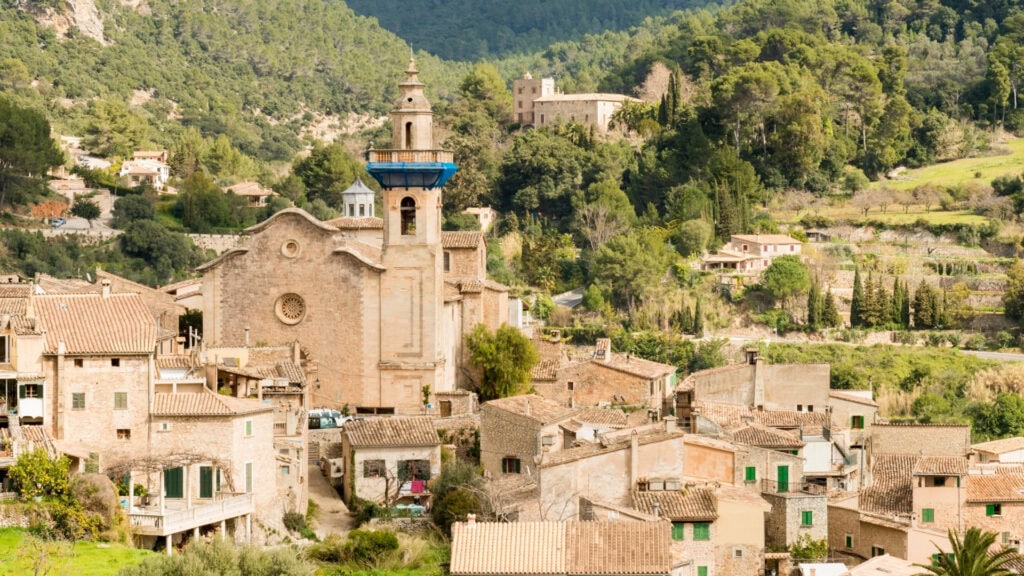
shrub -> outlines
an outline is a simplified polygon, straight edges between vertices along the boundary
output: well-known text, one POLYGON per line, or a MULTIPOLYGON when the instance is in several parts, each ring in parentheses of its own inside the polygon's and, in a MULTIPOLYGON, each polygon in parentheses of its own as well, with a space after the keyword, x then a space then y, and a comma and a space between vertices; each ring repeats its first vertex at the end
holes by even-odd
POLYGON ((964 348, 968 350, 984 350, 986 347, 986 340, 984 336, 980 334, 975 334, 968 338, 964 344, 964 348))
POLYGON ((14 465, 8 470, 8 476, 19 486, 19 491, 23 497, 29 498, 37 496, 63 496, 68 490, 68 479, 69 461, 65 455, 57 459, 51 459, 44 450, 35 450, 21 454, 14 465))
POLYGON ((345 561, 347 557, 345 549, 347 540, 341 534, 329 534, 321 541, 309 546, 306 550, 306 554, 309 559, 321 562, 337 563, 345 561))
POLYGON ((398 539, 394 532, 384 530, 355 530, 349 533, 348 541, 345 546, 345 552, 348 559, 360 563, 370 566, 384 555, 398 549, 398 539))
POLYGON ((290 532, 300 532, 307 527, 306 524, 306 520, 305 516, 297 512, 285 512, 283 516, 283 524, 290 532))

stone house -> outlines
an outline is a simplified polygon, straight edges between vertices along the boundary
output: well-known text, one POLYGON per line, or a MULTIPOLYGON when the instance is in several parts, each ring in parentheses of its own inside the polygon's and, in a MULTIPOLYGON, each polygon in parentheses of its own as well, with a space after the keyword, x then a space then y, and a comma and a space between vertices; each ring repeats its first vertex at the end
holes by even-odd
POLYGON ((145 158, 129 160, 122 163, 118 176, 125 180, 129 186, 135 187, 145 185, 151 186, 154 190, 163 191, 170 177, 170 167, 164 162, 156 159, 145 158))
POLYGON ((480 225, 480 231, 486 234, 489 233, 498 220, 499 214, 494 208, 488 207, 469 207, 463 210, 462 214, 466 214, 476 217, 480 225))
POLYGON ((430 498, 429 480, 441 472, 441 442, 430 417, 403 417, 399 418, 372 418, 347 423, 342 432, 342 457, 346 465, 343 484, 344 499, 351 504, 360 499, 381 503, 389 506, 407 504, 427 506, 430 498))
POLYGON ((270 198, 277 195, 273 190, 262 186, 259 182, 248 181, 235 184, 225 188, 223 192, 237 195, 246 199, 249 208, 257 208, 265 206, 270 198))
POLYGON ((599 133, 608 133, 611 116, 627 102, 640 102, 640 100, 629 96, 614 94, 589 93, 585 94, 565 94, 557 93, 554 78, 535 79, 527 72, 522 78, 513 80, 513 116, 521 127, 537 127, 550 126, 572 122, 593 128, 599 133))
POLYGON ((515 575, 528 576, 560 576, 577 575, 600 576, 684 576, 682 569, 673 565, 670 549, 669 533, 662 522, 515 522, 511 523, 477 522, 471 514, 468 521, 453 524, 450 572, 453 576, 515 575))
POLYGON ((543 455, 562 450, 565 445, 564 433, 559 425, 573 417, 573 410, 543 397, 531 394, 494 400, 481 404, 480 447, 480 458, 485 474, 492 476, 504 474, 534 474, 543 455))
POLYGON ((966 526, 975 527, 998 534, 997 544, 1020 548, 1024 540, 1024 473, 972 474, 966 477, 966 497, 963 512, 963 522, 966 526))
POLYGON ((204 339, 212 347, 236 347, 252 341, 274 346, 301 341, 316 369, 321 385, 319 403, 339 410, 347 404, 357 414, 420 414, 426 405, 437 406, 434 394, 458 390, 468 368, 460 348, 466 329, 481 324, 498 327, 508 319, 507 289, 486 278, 486 247, 479 232, 442 233, 439 207, 444 184, 456 170, 451 152, 434 148, 431 109, 415 66, 411 62, 392 111, 393 148, 370 150, 367 171, 381 184, 381 218, 368 216, 323 222, 296 208, 286 209, 246 231, 242 244, 201 267, 204 339), (447 249, 474 252, 472 269, 457 277, 444 271, 444 254, 447 249))
POLYGON ((768 546, 788 548, 806 535, 815 540, 827 540, 829 531, 829 520, 828 499, 824 491, 818 490, 811 485, 792 485, 783 490, 781 483, 776 490, 762 490, 762 497, 772 506, 766 521, 766 539, 768 546))
POLYGON ((537 98, 555 95, 555 82, 553 78, 534 78, 528 71, 522 78, 513 80, 513 116, 521 127, 534 126, 538 123, 534 102, 537 98))
POLYGON ((644 408, 653 412, 659 418, 676 385, 676 367, 612 351, 610 339, 599 338, 592 352, 583 356, 570 359, 564 352, 558 351, 542 361, 531 373, 532 385, 538 394, 567 406, 584 406, 617 405, 644 408))
POLYGON ((1014 437, 997 440, 971 445, 972 455, 972 460, 982 464, 987 463, 1003 463, 1024 464, 1024 437, 1014 437))
POLYGON ((966 458, 971 452, 969 425, 946 424, 926 424, 876 423, 871 427, 870 438, 870 454, 915 454, 933 456, 944 456, 966 458))
POLYGON ((47 411, 46 401, 50 393, 43 373, 41 359, 45 341, 41 325, 35 316, 31 299, 32 286, 28 284, 5 284, 0 287, 0 427, 16 427, 20 424, 42 424, 47 411))
POLYGON ((732 235, 730 242, 714 253, 706 255, 701 259, 700 268, 707 271, 720 270, 730 270, 743 274, 759 274, 770 265, 771 261, 780 256, 787 255, 800 256, 803 243, 787 235, 779 234, 765 234, 763 235, 732 235))

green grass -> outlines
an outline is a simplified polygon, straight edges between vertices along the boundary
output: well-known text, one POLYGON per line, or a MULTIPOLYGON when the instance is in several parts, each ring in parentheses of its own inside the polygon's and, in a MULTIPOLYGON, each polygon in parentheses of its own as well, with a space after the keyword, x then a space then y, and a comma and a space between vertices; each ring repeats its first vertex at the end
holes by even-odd
POLYGON ((902 190, 910 190, 924 184, 932 184, 940 186, 950 187, 972 181, 976 181, 987 184, 997 177, 1012 174, 1020 174, 1024 169, 1024 138, 1013 138, 997 147, 1002 154, 983 157, 962 159, 933 165, 903 172, 897 179, 877 182, 871 185, 875 188, 888 188, 902 190), (981 175, 976 178, 976 173, 981 175))
MULTIPOLYGON (((54 567, 48 574, 55 576, 115 576, 121 568, 135 565, 152 552, 122 545, 91 542, 77 542, 67 556, 50 558, 50 565, 54 567)), ((11 576, 32 574, 32 559, 25 554, 23 543, 24 531, 16 528, 0 528, 0 576, 11 576)))

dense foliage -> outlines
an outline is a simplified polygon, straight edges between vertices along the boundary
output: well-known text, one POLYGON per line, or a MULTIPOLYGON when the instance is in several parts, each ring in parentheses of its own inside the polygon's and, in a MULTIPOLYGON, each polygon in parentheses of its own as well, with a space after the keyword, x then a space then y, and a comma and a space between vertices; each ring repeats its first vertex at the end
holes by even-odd
POLYGON ((517 395, 526 391, 530 381, 530 372, 539 360, 539 355, 532 341, 518 329, 504 324, 494 331, 490 331, 482 324, 478 324, 465 338, 465 344, 469 354, 471 363, 483 373, 477 389, 482 401, 517 395))

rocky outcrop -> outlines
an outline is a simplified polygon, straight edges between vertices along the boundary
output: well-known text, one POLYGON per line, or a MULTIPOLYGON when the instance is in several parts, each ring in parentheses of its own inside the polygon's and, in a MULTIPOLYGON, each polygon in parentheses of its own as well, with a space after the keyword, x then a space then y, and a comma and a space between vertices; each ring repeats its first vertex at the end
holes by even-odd
POLYGON ((105 45, 109 43, 105 40, 103 20, 94 0, 66 0, 57 8, 45 7, 29 2, 20 3, 19 7, 32 14, 38 23, 54 30, 61 37, 67 37, 73 30, 80 34, 93 39, 105 45))

